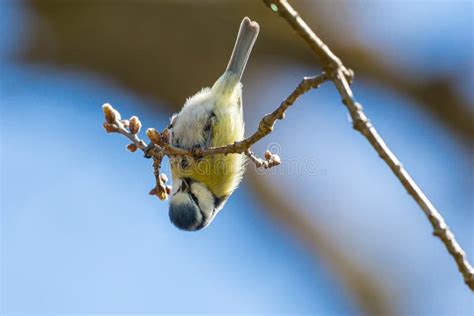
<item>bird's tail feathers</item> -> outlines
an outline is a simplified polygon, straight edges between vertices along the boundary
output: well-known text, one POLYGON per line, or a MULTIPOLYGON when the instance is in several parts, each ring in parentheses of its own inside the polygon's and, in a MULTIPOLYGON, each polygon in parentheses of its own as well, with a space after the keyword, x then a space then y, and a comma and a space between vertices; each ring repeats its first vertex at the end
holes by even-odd
POLYGON ((240 27, 234 47, 232 54, 227 67, 226 72, 231 72, 237 75, 240 82, 240 80, 245 69, 248 59, 253 47, 259 32, 259 25, 256 21, 252 21, 246 16, 242 21, 240 27))
POLYGON ((212 89, 214 92, 226 95, 231 94, 240 83, 241 78, 246 66, 249 57, 259 32, 259 26, 257 22, 250 20, 247 16, 242 20, 234 47, 226 71, 218 80, 214 85, 212 89))

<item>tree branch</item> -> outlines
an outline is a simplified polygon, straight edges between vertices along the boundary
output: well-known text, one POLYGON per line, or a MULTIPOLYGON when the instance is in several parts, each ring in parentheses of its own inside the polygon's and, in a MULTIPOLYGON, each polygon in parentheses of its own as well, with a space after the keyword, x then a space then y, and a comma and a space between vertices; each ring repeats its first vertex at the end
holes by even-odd
POLYGON ((169 157, 178 156, 190 156, 195 158, 212 155, 221 154, 245 154, 258 168, 262 167, 266 169, 279 165, 281 162, 279 155, 266 151, 263 159, 256 156, 251 150, 251 146, 272 132, 275 121, 283 119, 287 110, 299 97, 312 89, 317 88, 328 79, 327 74, 323 73, 318 76, 304 78, 301 82, 287 98, 271 113, 266 115, 262 118, 256 131, 250 136, 244 139, 222 147, 205 148, 196 148, 189 150, 176 147, 170 144, 170 136, 168 128, 161 133, 153 128, 147 129, 146 133, 151 142, 148 144, 138 137, 141 127, 141 123, 137 116, 133 116, 128 120, 122 120, 120 112, 107 103, 102 106, 106 122, 102 125, 108 133, 120 133, 133 142, 126 146, 129 151, 134 152, 138 149, 142 150, 145 154, 145 158, 153 158, 154 162, 153 164, 155 179, 155 186, 148 194, 157 196, 161 200, 167 200, 172 188, 166 184, 167 180, 167 175, 160 173, 161 161, 165 155, 169 157))
POLYGON ((465 252, 458 243, 441 215, 436 209, 404 168, 398 159, 391 151, 377 132, 364 113, 361 105, 355 101, 350 85, 352 71, 346 69, 340 60, 309 27, 294 9, 290 5, 286 0, 263 0, 272 10, 278 12, 303 39, 307 42, 311 49, 319 58, 325 70, 341 96, 343 102, 347 108, 351 116, 354 129, 360 132, 370 143, 375 150, 391 169, 401 183, 427 216, 434 230, 434 235, 439 237, 455 260, 467 286, 474 292, 474 270, 468 261, 465 252))
POLYGON ((259 166, 263 166, 267 168, 279 164, 279 159, 274 155, 269 156, 263 160, 256 157, 250 150, 253 145, 272 132, 275 122, 283 119, 287 110, 299 97, 312 89, 317 88, 323 83, 329 79, 325 72, 320 75, 312 77, 305 77, 289 96, 271 113, 266 115, 262 118, 256 131, 250 136, 241 141, 237 141, 232 144, 220 147, 202 148, 197 148, 189 150, 180 148, 173 146, 169 143, 169 132, 166 128, 161 134, 155 129, 149 128, 146 133, 151 142, 156 146, 151 146, 137 136, 138 132, 134 133, 127 128, 129 121, 121 119, 121 114, 108 103, 103 105, 103 109, 106 121, 104 127, 108 133, 118 133, 123 135, 129 139, 137 148, 143 150, 148 157, 158 157, 163 154, 169 156, 183 156, 200 157, 219 154, 240 154, 245 153, 254 162, 259 166), (261 163, 266 160, 269 163, 261 163))

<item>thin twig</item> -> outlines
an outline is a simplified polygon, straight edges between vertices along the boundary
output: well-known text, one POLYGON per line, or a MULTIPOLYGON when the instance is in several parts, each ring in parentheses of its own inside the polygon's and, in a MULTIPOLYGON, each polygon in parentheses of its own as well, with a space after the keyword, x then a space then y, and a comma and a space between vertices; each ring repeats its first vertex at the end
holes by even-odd
POLYGON ((166 184, 168 178, 164 173, 160 173, 162 159, 164 155, 162 152, 158 152, 158 154, 153 157, 153 165, 155 180, 155 187, 148 193, 151 195, 155 195, 161 200, 166 200, 171 192, 171 187, 166 184))
POLYGON ((362 107, 354 98, 350 86, 351 77, 352 72, 346 69, 340 60, 309 27, 294 9, 290 5, 286 0, 263 0, 273 11, 277 11, 303 39, 307 42, 311 49, 319 58, 330 79, 335 85, 341 97, 351 116, 354 129, 360 132, 370 143, 375 150, 391 169, 401 183, 427 216, 434 230, 434 235, 439 237, 446 247, 449 252, 454 258, 459 270, 463 276, 465 282, 472 291, 474 291, 474 270, 468 261, 465 252, 458 243, 441 215, 436 209, 404 168, 398 159, 391 151, 377 132, 364 113, 362 107))
POLYGON ((190 156, 199 157, 218 154, 239 154, 244 153, 251 148, 251 146, 272 132, 275 122, 284 118, 285 114, 288 109, 300 96, 313 89, 318 87, 329 79, 325 73, 320 74, 322 75, 311 77, 305 77, 289 96, 271 113, 264 116, 261 120, 256 131, 250 136, 241 141, 237 141, 232 144, 220 147, 214 147, 205 149, 197 148, 191 150, 187 150, 170 145, 164 137, 158 137, 155 130, 154 132, 157 137, 152 139, 151 139, 153 143, 162 148, 165 154, 171 156, 190 156))
MULTIPOLYGON (((173 146, 169 143, 167 135, 168 131, 166 129, 161 133, 154 129, 147 129, 147 135, 153 144, 157 146, 156 150, 151 150, 146 153, 153 157, 162 153, 168 156, 185 156, 200 157, 219 154, 240 154, 245 153, 257 142, 272 132, 275 122, 284 118, 285 114, 288 109, 300 96, 313 89, 317 88, 323 83, 329 80, 325 72, 320 75, 312 77, 305 77, 289 96, 271 113, 266 115, 262 118, 256 131, 250 136, 241 141, 238 141, 228 145, 219 147, 213 147, 205 149, 199 148, 188 150, 173 146)), ((103 127, 109 132, 114 132, 122 134, 135 144, 140 150, 147 151, 150 146, 136 135, 130 132, 122 123, 119 112, 113 108, 110 104, 104 104, 103 108, 107 121, 103 127), (108 113, 113 113, 119 118, 111 117, 107 118, 108 113)))

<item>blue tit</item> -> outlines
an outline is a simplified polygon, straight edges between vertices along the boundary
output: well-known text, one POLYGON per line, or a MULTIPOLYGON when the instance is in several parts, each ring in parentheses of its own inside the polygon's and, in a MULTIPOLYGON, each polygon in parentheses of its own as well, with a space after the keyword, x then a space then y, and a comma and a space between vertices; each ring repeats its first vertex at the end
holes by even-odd
MULTIPOLYGON (((181 111, 172 117, 170 127, 170 141, 173 146, 185 149, 217 147, 227 145, 244 138, 244 125, 242 109, 242 85, 240 81, 259 31, 259 24, 245 17, 241 23, 233 51, 225 72, 214 84, 211 88, 204 88, 192 97, 187 99, 181 111)), ((187 157, 171 158, 170 163, 173 182, 169 211, 169 216, 172 223, 180 229, 190 231, 200 230, 210 224, 217 214, 223 207, 229 197, 238 186, 242 178, 245 166, 245 157, 241 154, 220 154, 196 159, 187 157)))

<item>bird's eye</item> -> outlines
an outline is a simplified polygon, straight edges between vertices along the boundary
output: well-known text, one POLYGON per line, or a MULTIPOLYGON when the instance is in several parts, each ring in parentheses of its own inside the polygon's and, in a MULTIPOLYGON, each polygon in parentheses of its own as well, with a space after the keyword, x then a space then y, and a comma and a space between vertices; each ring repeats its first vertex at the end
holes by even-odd
POLYGON ((187 158, 183 158, 180 162, 180 167, 183 169, 187 169, 189 166, 189 162, 187 158))

